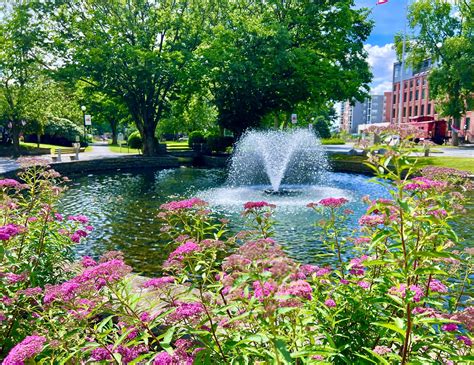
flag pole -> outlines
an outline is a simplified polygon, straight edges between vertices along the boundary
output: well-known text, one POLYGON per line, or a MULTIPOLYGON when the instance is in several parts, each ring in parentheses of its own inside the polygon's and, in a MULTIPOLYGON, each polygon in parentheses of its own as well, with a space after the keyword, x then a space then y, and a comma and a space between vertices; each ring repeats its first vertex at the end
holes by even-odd
POLYGON ((404 78, 405 60, 406 44, 407 32, 408 12, 408 8, 409 0, 406 0, 405 7, 405 20, 403 36, 402 48, 402 52, 400 72, 399 96, 399 101, 398 122, 398 126, 400 126, 402 122, 403 101, 404 85, 404 78))

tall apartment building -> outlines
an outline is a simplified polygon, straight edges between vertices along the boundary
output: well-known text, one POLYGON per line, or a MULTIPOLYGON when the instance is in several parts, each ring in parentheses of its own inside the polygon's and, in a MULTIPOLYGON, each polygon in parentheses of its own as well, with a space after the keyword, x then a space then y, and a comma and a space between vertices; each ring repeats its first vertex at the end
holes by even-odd
POLYGON ((354 134, 358 133, 358 127, 363 124, 371 124, 383 122, 384 95, 372 95, 363 102, 356 102, 352 106, 349 101, 341 102, 340 119, 340 129, 349 133, 354 134))
MULTIPOLYGON (((403 123, 420 120, 420 117, 429 118, 433 120, 439 120, 444 118, 437 114, 435 102, 430 99, 428 81, 428 74, 433 65, 431 60, 426 60, 416 69, 406 67, 403 74, 402 107, 402 115, 401 122, 403 123)), ((399 110, 400 104, 400 83, 401 65, 399 62, 394 64, 393 71, 393 87, 391 92, 384 92, 385 98, 392 99, 390 104, 387 100, 384 116, 386 120, 392 123, 398 123, 399 110)), ((468 111, 461 121, 460 130, 460 136, 465 138, 468 141, 474 141, 474 111, 468 111)))

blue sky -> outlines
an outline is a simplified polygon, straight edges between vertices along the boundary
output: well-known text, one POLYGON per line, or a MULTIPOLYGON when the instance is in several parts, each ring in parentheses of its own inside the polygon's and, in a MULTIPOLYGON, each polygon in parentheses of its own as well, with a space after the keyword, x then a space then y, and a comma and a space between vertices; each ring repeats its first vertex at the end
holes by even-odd
POLYGON ((356 8, 365 7, 371 9, 371 13, 370 18, 376 22, 373 29, 366 43, 366 49, 369 55, 368 61, 372 69, 374 76, 371 86, 373 94, 383 94, 383 91, 391 91, 392 70, 395 59, 395 53, 393 49, 393 43, 394 35, 404 30, 406 0, 389 0, 388 3, 381 5, 376 5, 377 0, 355 0, 356 8))

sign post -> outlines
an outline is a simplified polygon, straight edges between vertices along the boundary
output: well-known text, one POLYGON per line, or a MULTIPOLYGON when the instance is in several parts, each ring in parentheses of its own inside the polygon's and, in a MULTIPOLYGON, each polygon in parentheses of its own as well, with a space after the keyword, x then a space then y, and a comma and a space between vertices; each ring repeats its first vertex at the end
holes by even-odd
POLYGON ((297 122, 297 114, 291 114, 291 120, 292 124, 296 124, 297 122))
POLYGON ((121 153, 121 149, 124 138, 124 137, 123 133, 119 133, 117 137, 117 140, 119 144, 120 149, 120 153, 121 153))

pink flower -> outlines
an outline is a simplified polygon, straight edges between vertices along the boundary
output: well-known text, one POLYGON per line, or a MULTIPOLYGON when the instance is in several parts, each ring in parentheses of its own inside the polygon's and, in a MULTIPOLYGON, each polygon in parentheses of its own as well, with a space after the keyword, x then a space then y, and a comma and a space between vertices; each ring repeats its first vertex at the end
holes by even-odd
POLYGON ((9 284, 13 284, 21 282, 25 280, 26 279, 26 275, 24 274, 7 273, 3 275, 6 277, 6 278, 9 284))
POLYGON ((447 214, 446 210, 442 209, 438 209, 436 210, 432 210, 427 212, 428 215, 431 215, 439 219, 443 218, 443 217, 447 216, 447 214))
POLYGON ((347 203, 348 201, 347 199, 343 198, 335 198, 329 197, 331 198, 326 198, 319 201, 319 205, 326 207, 333 208, 337 208, 347 203))
POLYGON ((359 258, 355 258, 350 261, 350 266, 349 264, 350 269, 349 271, 351 274, 356 276, 360 276, 364 275, 365 271, 364 272, 365 268, 362 264, 366 259, 367 261, 368 256, 364 255, 363 256, 359 258))
POLYGON ((24 365, 25 361, 29 359, 33 358, 42 351, 46 339, 41 336, 27 336, 24 340, 11 349, 8 355, 4 360, 2 364, 5 365, 24 365))
POLYGON ((248 202, 244 204, 244 208, 245 210, 256 209, 264 208, 265 207, 273 208, 277 207, 273 204, 268 203, 264 201, 259 201, 257 202, 248 202))
POLYGON ((462 341, 465 345, 470 347, 471 345, 472 347, 472 341, 469 337, 465 336, 457 336, 456 338, 460 341, 462 341))
POLYGON ((29 288, 16 292, 19 294, 25 295, 27 297, 32 297, 38 295, 42 293, 42 288, 38 287, 32 287, 34 288, 29 288))
POLYGON ((97 265, 97 262, 89 256, 84 256, 81 261, 82 267, 85 268, 92 267, 97 265))
POLYGON ((8 225, 0 226, 0 241, 5 241, 23 232, 25 229, 24 227, 14 224, 6 224, 8 225))
POLYGON ((357 237, 354 241, 354 245, 357 246, 359 246, 365 244, 370 243, 371 239, 368 237, 357 237))
POLYGON ((263 301, 264 298, 269 296, 271 294, 276 291, 276 287, 277 286, 272 283, 268 282, 264 282, 263 285, 258 281, 254 281, 252 285, 254 290, 254 296, 255 298, 259 298, 259 301, 263 301))
POLYGON ((149 288, 151 287, 155 289, 160 289, 169 285, 170 284, 174 283, 175 279, 174 277, 170 276, 164 276, 166 277, 155 278, 148 280, 142 284, 144 288, 149 288))
POLYGON ((359 225, 364 226, 373 227, 384 224, 385 220, 384 216, 378 215, 363 215, 359 220, 359 225))
POLYGON ((172 211, 184 209, 190 209, 199 206, 199 207, 206 206, 207 202, 198 198, 192 198, 190 199, 178 201, 172 201, 168 203, 160 205, 160 209, 170 211, 172 211))
POLYGON ((330 267, 326 267, 324 268, 320 268, 320 269, 316 271, 316 276, 318 276, 318 277, 326 275, 330 273, 331 272, 331 268, 330 267))
POLYGON ((384 356, 382 355, 384 355, 391 352, 392 351, 389 347, 385 346, 376 346, 373 350, 376 354, 384 356))
POLYGON ((430 282, 429 287, 430 291, 434 292, 443 293, 447 293, 448 291, 447 287, 443 283, 436 279, 432 279, 430 282))
MULTIPOLYGON (((413 297, 413 302, 419 302, 424 295, 423 289, 420 287, 416 285, 410 285, 409 290, 410 293, 413 297)), ((400 297, 405 298, 407 293, 407 288, 406 284, 401 284, 397 287, 395 286, 389 289, 389 293, 400 297)))
POLYGON ((200 316, 204 312, 204 308, 202 304, 197 302, 183 303, 185 302, 177 302, 177 306, 175 311, 168 316, 171 321, 177 321, 181 320, 200 316))
POLYGON ((454 323, 446 323, 448 324, 443 324, 441 327, 442 330, 447 332, 451 332, 459 330, 458 329, 458 325, 454 323))
POLYGON ((350 283, 348 280, 344 279, 340 279, 340 283, 344 285, 346 285, 350 283))
POLYGON ((168 260, 173 260, 182 261, 186 255, 191 254, 189 253, 197 252, 201 251, 201 247, 194 242, 192 241, 187 241, 186 243, 180 246, 174 251, 169 256, 168 260))
POLYGON ((446 188, 447 184, 446 182, 431 180, 427 178, 423 177, 417 177, 413 179, 412 178, 411 182, 404 186, 405 190, 412 191, 423 191, 433 189, 441 189, 446 188))
POLYGON ((86 216, 82 215, 79 215, 75 216, 68 216, 67 220, 72 221, 78 222, 83 224, 87 224, 89 221, 89 220, 86 216))
POLYGON ((175 363, 173 357, 168 353, 164 351, 158 353, 157 356, 156 356, 153 361, 153 365, 174 365, 175 363))
POLYGON ((93 231, 94 229, 94 227, 90 225, 86 225, 84 228, 88 231, 93 231))
POLYGON ((324 359, 325 358, 321 355, 313 355, 312 358, 314 360, 323 361, 324 359))
POLYGON ((284 288, 279 290, 278 294, 283 295, 292 295, 310 300, 312 299, 312 291, 313 291, 309 283, 303 280, 296 280, 298 281, 293 281, 288 285, 284 288))
POLYGON ((92 350, 91 354, 91 358, 96 361, 101 361, 108 360, 112 359, 111 353, 111 349, 99 348, 95 348, 97 349, 92 350))
POLYGON ((369 289, 370 287, 370 283, 365 281, 360 281, 356 284, 359 286, 364 289, 369 289))
POLYGON ((63 217, 60 213, 55 213, 55 219, 58 221, 63 221, 64 218, 63 217))
POLYGON ((27 187, 23 184, 22 184, 16 180, 12 179, 3 179, 1 180, 0 181, 0 189, 7 189, 5 188, 17 189, 19 190, 24 188, 27 187))
POLYGON ((324 304, 328 307, 336 307, 336 302, 332 299, 327 299, 324 304))

